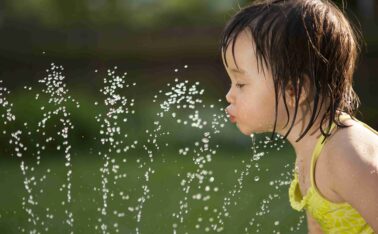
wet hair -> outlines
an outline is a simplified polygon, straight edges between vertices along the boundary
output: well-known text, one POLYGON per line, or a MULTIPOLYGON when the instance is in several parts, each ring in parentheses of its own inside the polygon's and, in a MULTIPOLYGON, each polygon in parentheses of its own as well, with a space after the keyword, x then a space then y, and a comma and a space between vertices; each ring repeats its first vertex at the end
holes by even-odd
POLYGON ((359 99, 352 86, 355 67, 364 45, 361 32, 358 27, 348 20, 344 7, 340 8, 333 2, 326 0, 258 0, 241 9, 229 20, 222 34, 220 45, 220 50, 227 67, 225 54, 228 47, 232 42, 232 54, 236 64, 234 49, 236 39, 240 32, 248 29, 251 33, 256 53, 257 65, 264 73, 264 65, 272 72, 275 94, 275 120, 273 130, 272 139, 276 131, 279 94, 282 95, 287 115, 287 121, 284 127, 288 125, 290 118, 285 92, 288 87, 292 87, 294 96, 294 112, 290 127, 284 137, 288 136, 294 124, 297 115, 301 91, 304 87, 309 94, 308 99, 313 102, 310 119, 306 128, 296 141, 298 142, 313 126, 323 107, 325 111, 321 119, 319 128, 325 140, 330 134, 330 128, 333 121, 339 128, 349 127, 340 122, 339 113, 343 112, 350 115, 353 120, 360 103, 359 99), (325 132, 322 123, 327 123, 325 132))

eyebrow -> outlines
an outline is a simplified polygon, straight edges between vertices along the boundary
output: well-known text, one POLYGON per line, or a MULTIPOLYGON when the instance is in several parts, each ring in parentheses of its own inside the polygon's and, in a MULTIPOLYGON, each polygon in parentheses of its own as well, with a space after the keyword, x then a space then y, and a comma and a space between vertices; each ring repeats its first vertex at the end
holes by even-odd
POLYGON ((245 71, 241 69, 236 69, 232 68, 229 70, 235 73, 243 74, 247 73, 245 71))

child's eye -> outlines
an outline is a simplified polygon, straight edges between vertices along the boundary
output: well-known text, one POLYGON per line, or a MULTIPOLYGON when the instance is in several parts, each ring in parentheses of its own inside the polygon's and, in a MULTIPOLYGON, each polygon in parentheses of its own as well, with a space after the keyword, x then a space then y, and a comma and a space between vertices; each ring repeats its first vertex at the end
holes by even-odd
POLYGON ((242 88, 245 84, 236 83, 238 84, 235 85, 239 88, 242 88))

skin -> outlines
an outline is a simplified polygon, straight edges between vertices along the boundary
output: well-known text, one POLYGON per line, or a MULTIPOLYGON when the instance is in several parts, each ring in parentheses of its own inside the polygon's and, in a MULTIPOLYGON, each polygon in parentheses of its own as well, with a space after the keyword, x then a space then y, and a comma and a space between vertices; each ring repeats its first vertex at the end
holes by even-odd
MULTIPOLYGON (((378 232, 378 136, 356 121, 350 119, 344 122, 352 127, 338 129, 329 137, 320 154, 315 167, 315 183, 318 190, 325 198, 334 203, 348 202, 358 211, 375 232, 378 232)), ((226 98, 229 104, 225 110, 234 120, 236 125, 242 133, 249 136, 253 133, 273 132, 274 117, 274 108, 275 104, 273 80, 269 68, 265 68, 265 73, 258 72, 253 39, 249 31, 245 30, 238 35, 235 44, 235 61, 232 55, 232 43, 227 49, 225 55, 228 66, 223 62, 231 82, 231 86, 226 98)), ((320 117, 309 132, 299 142, 295 141, 300 135, 309 121, 308 105, 312 104, 304 87, 299 102, 300 106, 297 119, 290 134, 287 138, 294 148, 296 153, 296 165, 299 169, 298 171, 300 188, 302 195, 306 194, 311 185, 310 178, 310 172, 311 156, 318 138, 321 134, 319 128, 320 117)), ((279 95, 277 125, 276 132, 282 135, 286 134, 289 126, 284 127, 287 117, 281 95, 279 95)), ((312 216, 307 213, 307 218, 309 233, 322 233, 320 226, 312 216)), ((294 95, 290 86, 285 93, 291 117, 294 112, 294 95)))

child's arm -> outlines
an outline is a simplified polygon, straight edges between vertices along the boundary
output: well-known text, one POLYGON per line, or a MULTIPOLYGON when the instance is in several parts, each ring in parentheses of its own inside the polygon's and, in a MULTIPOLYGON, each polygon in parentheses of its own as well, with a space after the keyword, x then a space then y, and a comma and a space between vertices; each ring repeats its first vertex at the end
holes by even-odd
POLYGON ((308 212, 307 210, 306 212, 307 220, 308 234, 323 234, 322 230, 320 226, 317 222, 308 212))
POLYGON ((378 233, 378 148, 375 137, 373 141, 366 137, 363 144, 356 144, 352 142, 353 137, 349 138, 339 137, 338 142, 339 144, 334 145, 326 156, 329 158, 329 169, 332 174, 331 180, 334 191, 342 198, 357 210, 374 231, 378 233))

